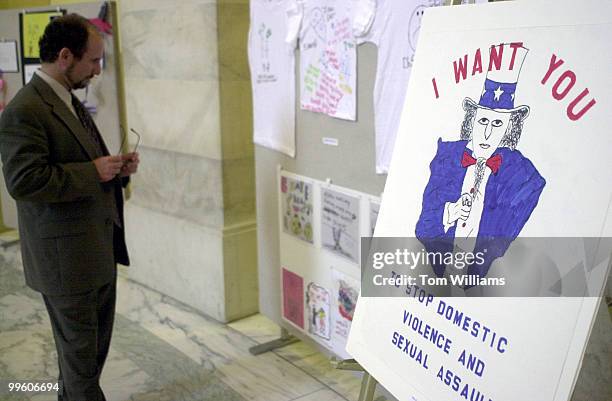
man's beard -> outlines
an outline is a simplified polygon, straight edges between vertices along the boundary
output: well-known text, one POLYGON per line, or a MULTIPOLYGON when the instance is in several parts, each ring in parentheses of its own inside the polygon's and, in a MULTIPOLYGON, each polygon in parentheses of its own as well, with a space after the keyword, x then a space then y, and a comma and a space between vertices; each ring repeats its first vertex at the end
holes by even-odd
POLYGON ((64 73, 64 78, 66 82, 69 86, 71 90, 81 89, 87 87, 89 84, 91 78, 87 78, 79 81, 76 81, 71 77, 74 69, 74 65, 71 65, 66 71, 65 75, 64 73))

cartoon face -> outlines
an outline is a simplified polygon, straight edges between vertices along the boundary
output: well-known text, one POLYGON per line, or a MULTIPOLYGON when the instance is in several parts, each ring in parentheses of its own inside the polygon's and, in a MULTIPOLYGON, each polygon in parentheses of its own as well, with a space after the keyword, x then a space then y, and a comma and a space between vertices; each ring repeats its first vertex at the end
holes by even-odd
POLYGON ((424 5, 418 5, 414 10, 410 18, 408 26, 409 28, 409 44, 413 53, 416 49, 416 47, 419 31, 420 33, 421 23, 426 6, 424 5))
POLYGON ((478 107, 476 111, 473 127, 472 138, 472 145, 473 157, 478 158, 483 158, 488 159, 498 147, 504 136, 508 128, 511 112, 502 112, 478 107))

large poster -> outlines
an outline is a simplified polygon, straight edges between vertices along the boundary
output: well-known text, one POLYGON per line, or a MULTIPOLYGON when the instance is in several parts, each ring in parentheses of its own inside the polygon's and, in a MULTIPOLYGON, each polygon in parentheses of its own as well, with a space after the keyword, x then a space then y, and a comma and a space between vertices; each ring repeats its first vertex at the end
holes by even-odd
POLYGON ((612 237, 611 191, 612 173, 610 123, 612 76, 608 73, 612 57, 608 38, 612 36, 612 2, 516 1, 428 9, 423 20, 415 61, 400 124, 399 133, 377 223, 377 237, 411 237, 420 243, 423 255, 457 255, 460 248, 482 256, 481 261, 460 266, 440 259, 427 262, 430 279, 443 280, 460 268, 476 283, 453 287, 447 296, 431 295, 418 283, 398 285, 406 297, 385 298, 363 297, 358 300, 347 349, 371 374, 400 400, 423 401, 494 400, 568 401, 572 392, 599 299, 610 264, 610 250, 601 239, 612 237), (449 298, 457 291, 468 295, 490 278, 521 274, 525 286, 566 290, 580 277, 588 277, 583 294, 554 298, 488 297, 449 298), (574 237, 583 245, 555 254, 557 283, 547 280, 546 263, 532 263, 519 246, 533 236, 554 242, 574 237), (594 248, 584 238, 596 238, 594 248))

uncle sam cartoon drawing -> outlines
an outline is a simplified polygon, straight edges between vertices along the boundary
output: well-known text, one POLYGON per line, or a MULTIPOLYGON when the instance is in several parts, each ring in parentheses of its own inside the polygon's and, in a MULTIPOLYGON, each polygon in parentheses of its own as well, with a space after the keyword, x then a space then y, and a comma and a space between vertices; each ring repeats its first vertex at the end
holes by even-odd
MULTIPOLYGON (((524 123, 530 112, 529 105, 514 106, 519 74, 528 51, 526 48, 501 44, 490 48, 490 57, 504 57, 497 66, 490 63, 483 90, 478 103, 467 97, 463 101, 465 116, 462 124, 460 141, 438 141, 437 153, 430 164, 431 174, 423 195, 422 210, 416 226, 416 236, 429 252, 452 252, 458 240, 468 238, 475 239, 473 252, 484 252, 484 263, 470 265, 466 273, 485 277, 494 259, 502 256, 521 231, 537 204, 546 182, 532 162, 517 149, 522 133, 524 123)), ((446 267, 443 263, 433 263, 432 267, 437 276, 443 277, 446 267)))

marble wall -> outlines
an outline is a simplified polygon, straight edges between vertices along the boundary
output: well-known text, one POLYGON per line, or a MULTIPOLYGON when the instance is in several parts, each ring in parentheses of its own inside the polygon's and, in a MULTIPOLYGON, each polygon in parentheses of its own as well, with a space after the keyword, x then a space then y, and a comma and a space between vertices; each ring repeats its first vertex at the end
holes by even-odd
POLYGON ((129 126, 141 133, 140 149, 141 166, 132 183, 132 195, 126 207, 126 229, 132 264, 129 270, 130 278, 194 307, 220 321, 228 321, 252 314, 258 310, 253 149, 251 142, 251 99, 246 50, 248 23, 248 0, 192 0, 173 2, 151 0, 120 0, 119 7, 129 126))

